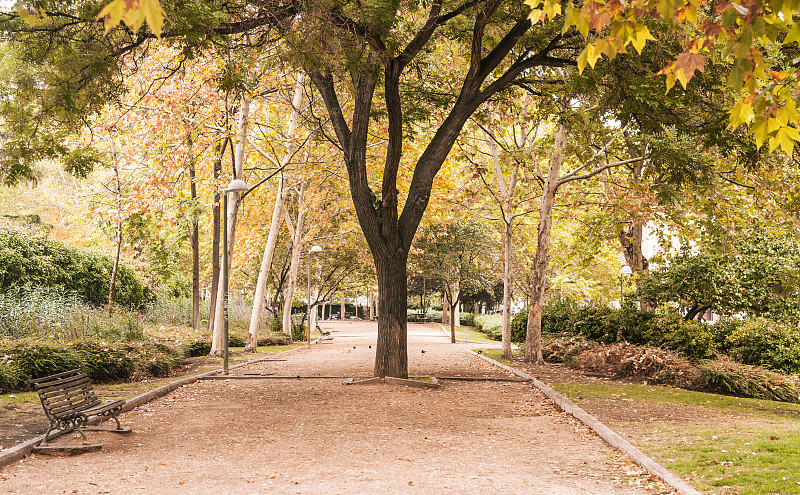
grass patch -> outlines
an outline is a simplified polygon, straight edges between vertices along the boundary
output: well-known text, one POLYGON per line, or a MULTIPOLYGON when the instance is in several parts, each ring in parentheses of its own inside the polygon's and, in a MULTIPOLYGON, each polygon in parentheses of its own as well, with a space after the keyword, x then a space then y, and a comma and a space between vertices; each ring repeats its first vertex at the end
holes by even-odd
POLYGON ((694 428, 685 433, 691 433, 690 437, 658 450, 659 457, 663 457, 669 467, 688 479, 697 488, 720 494, 734 493, 740 495, 785 494, 800 492, 800 459, 796 447, 800 441, 800 431, 763 427, 753 427, 746 431, 738 429, 729 430, 694 428))
MULTIPOLYGON (((512 359, 506 359, 501 357, 501 349, 484 349, 480 351, 484 355, 501 363, 506 365, 513 366, 516 362, 512 359)), ((476 353, 479 350, 475 350, 476 353)))
MULTIPOLYGON (((465 340, 483 343, 497 343, 497 341, 490 338, 485 334, 478 331, 470 327, 455 327, 456 338, 461 340, 465 340)), ((446 329, 449 335, 449 327, 446 326, 446 329)))

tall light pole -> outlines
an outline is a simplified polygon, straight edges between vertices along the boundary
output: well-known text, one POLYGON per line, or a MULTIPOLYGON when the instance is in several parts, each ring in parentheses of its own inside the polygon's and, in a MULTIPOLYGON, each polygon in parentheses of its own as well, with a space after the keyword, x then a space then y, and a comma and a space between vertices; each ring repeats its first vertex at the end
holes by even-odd
POLYGON ((624 276, 628 276, 632 274, 632 269, 627 265, 623 265, 620 272, 620 308, 622 308, 623 302, 623 280, 624 276))
POLYGON ((233 193, 242 193, 249 190, 249 186, 242 180, 238 179, 233 179, 223 191, 224 200, 223 213, 223 272, 223 372, 226 376, 229 371, 229 346, 228 323, 228 299, 229 283, 228 254, 229 250, 228 227, 228 194, 233 193))
POLYGON ((307 261, 308 269, 308 312, 307 335, 307 347, 311 348, 310 347, 311 338, 310 338, 312 327, 312 316, 311 309, 312 311, 311 292, 311 272, 310 272, 312 256, 313 253, 317 253, 322 251, 322 247, 315 245, 309 250, 308 263, 307 261))

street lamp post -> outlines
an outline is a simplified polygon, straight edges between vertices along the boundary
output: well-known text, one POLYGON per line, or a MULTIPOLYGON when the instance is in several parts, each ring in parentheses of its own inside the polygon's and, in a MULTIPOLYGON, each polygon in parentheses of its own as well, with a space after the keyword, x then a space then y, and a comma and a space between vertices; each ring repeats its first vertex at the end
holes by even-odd
POLYGON ((229 346, 228 323, 228 302, 229 280, 229 271, 228 267, 229 263, 228 254, 229 250, 228 227, 228 194, 236 192, 241 193, 248 191, 249 187, 243 180, 237 179, 233 179, 223 191, 224 200, 223 211, 223 305, 223 373, 228 376, 229 370, 229 346))
POLYGON ((623 302, 623 280, 624 276, 631 275, 633 270, 627 265, 623 265, 620 272, 620 308, 622 308, 623 302))
POLYGON ((312 327, 312 315, 311 311, 313 306, 311 300, 311 271, 310 273, 312 254, 317 253, 322 251, 322 247, 315 245, 309 250, 308 265, 308 312, 307 335, 307 347, 311 348, 310 347, 311 338, 310 338, 312 327))

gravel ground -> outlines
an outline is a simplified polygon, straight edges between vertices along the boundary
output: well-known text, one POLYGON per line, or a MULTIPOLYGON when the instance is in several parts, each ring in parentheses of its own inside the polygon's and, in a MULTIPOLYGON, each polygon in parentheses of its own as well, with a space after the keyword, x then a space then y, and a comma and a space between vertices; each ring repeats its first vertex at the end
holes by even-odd
MULTIPOLYGON (((123 425, 133 427, 133 433, 122 436, 90 431, 90 440, 104 442, 103 450, 71 457, 33 456, 0 470, 0 493, 150 494, 155 493, 215 494, 286 493, 315 494, 408 493, 430 494, 495 493, 566 495, 592 494, 627 495, 653 493, 660 490, 580 423, 553 408, 552 404, 531 385, 504 381, 457 381, 445 377, 510 378, 506 374, 466 352, 473 344, 449 344, 447 336, 434 325, 409 325, 409 374, 443 378, 439 390, 384 383, 345 385, 343 379, 321 377, 368 377, 372 371, 376 333, 375 322, 322 322, 322 326, 332 330, 333 339, 234 371, 238 375, 264 375, 255 379, 208 380, 189 385, 122 416, 123 425), (301 379, 276 378, 301 375, 301 379)), ((77 443, 79 437, 64 437, 58 442, 77 443)))

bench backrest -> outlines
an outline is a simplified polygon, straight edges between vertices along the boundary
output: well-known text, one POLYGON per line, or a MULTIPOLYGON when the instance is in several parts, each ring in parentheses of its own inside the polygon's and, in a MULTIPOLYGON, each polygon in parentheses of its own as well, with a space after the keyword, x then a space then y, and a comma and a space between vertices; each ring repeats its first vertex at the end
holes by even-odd
POLYGON ((67 372, 28 381, 37 390, 43 406, 48 415, 57 416, 63 413, 95 406, 101 403, 100 399, 94 394, 89 377, 80 370, 72 370, 67 372))

